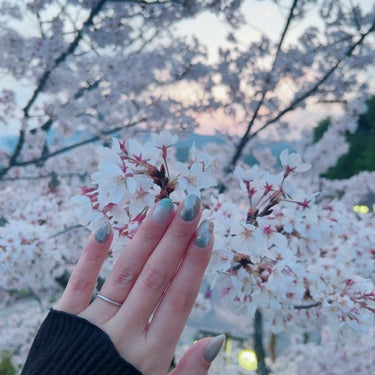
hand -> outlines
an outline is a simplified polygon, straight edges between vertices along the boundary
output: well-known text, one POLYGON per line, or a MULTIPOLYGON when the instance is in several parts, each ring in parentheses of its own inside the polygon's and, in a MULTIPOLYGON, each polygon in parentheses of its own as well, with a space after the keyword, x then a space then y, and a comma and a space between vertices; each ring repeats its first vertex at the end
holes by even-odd
MULTIPOLYGON (((189 197, 174 211, 172 202, 168 199, 160 200, 142 224, 134 237, 120 256, 100 291, 100 295, 89 305, 100 269, 109 250, 113 235, 108 222, 91 235, 85 248, 72 274, 62 297, 55 309, 81 316, 99 327, 108 334, 121 356, 146 375, 166 375, 175 352, 177 343, 196 298, 204 272, 209 261, 213 243, 213 225, 208 221, 203 221, 197 230, 200 214, 200 200, 194 195, 189 197)), ((221 335, 214 339, 204 338, 190 348, 170 375, 206 375, 210 364, 218 352, 225 338, 221 335)))

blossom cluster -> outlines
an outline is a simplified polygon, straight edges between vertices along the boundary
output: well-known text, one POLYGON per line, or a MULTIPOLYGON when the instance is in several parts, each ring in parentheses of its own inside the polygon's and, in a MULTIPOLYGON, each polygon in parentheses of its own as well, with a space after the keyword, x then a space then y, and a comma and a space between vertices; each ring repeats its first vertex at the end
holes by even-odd
POLYGON ((281 171, 272 174, 256 166, 237 166, 233 173, 239 182, 242 198, 234 200, 226 193, 219 194, 215 189, 208 189, 215 184, 214 171, 214 159, 193 147, 188 164, 173 162, 169 156, 173 144, 177 141, 177 137, 163 130, 159 135, 153 134, 150 141, 143 144, 133 139, 124 142, 113 138, 112 148, 99 148, 99 170, 92 175, 93 187, 82 188, 82 195, 75 197, 74 201, 81 204, 83 221, 95 225, 98 220, 109 220, 116 234, 112 249, 115 257, 134 234, 152 205, 160 199, 167 196, 177 203, 187 195, 192 193, 201 195, 204 203, 203 218, 211 218, 215 223, 215 242, 213 254, 206 276, 211 291, 206 291, 207 298, 213 293, 221 297, 216 310, 245 310, 252 315, 256 309, 262 308, 273 332, 278 334, 287 328, 317 326, 328 324, 340 334, 363 333, 373 323, 375 303, 373 272, 373 261, 374 225, 371 220, 359 219, 338 201, 316 202, 317 194, 306 194, 293 179, 293 175, 308 171, 312 165, 303 162, 301 156, 284 150, 280 155, 281 171))
POLYGON ((32 181, 34 189, 30 189, 30 180, 19 181, 19 187, 24 194, 18 200, 14 200, 14 192, 10 186, 5 185, 0 194, 0 199, 2 203, 0 221, 0 271, 2 276, 0 280, 1 306, 5 305, 12 293, 26 292, 37 295, 40 300, 46 299, 43 303, 48 301, 47 295, 51 298, 51 293, 56 291, 57 285, 55 279, 61 276, 65 270, 73 265, 78 258, 78 248, 76 244, 82 242, 87 235, 86 231, 76 227, 76 220, 72 214, 73 208, 68 198, 71 193, 69 185, 60 181, 58 186, 54 186, 51 179, 42 179, 37 183, 32 181))
POLYGON ((166 131, 163 131, 159 134, 153 133, 150 140, 143 144, 134 139, 124 142, 113 138, 111 148, 105 147, 98 148, 99 160, 98 170, 92 176, 93 187, 82 188, 82 195, 73 197, 82 224, 89 224, 92 228, 101 220, 109 220, 115 232, 116 238, 113 245, 112 251, 120 251, 133 235, 146 216, 148 211, 155 203, 163 198, 170 197, 176 204, 189 194, 201 195, 201 191, 214 185, 215 181, 211 174, 214 167, 214 160, 208 155, 193 147, 189 163, 175 162, 173 172, 169 170, 173 160, 169 154, 172 146, 179 138, 166 131))
POLYGON ((290 344, 287 351, 274 362, 271 366, 272 372, 279 374, 304 374, 311 375, 328 373, 333 375, 370 374, 375 365, 375 345, 374 336, 375 332, 373 327, 366 333, 356 341, 352 340, 336 341, 335 332, 327 326, 322 329, 320 342, 304 342, 298 337, 292 335, 289 340, 290 344))

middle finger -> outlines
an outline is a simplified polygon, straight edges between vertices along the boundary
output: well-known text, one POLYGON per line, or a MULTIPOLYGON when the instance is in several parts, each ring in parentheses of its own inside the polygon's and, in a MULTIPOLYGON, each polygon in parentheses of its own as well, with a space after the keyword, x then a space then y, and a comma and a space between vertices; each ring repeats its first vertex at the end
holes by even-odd
POLYGON ((191 195, 184 201, 164 235, 147 261, 118 313, 108 322, 109 331, 113 329, 114 334, 121 332, 125 329, 134 331, 134 333, 144 333, 150 317, 171 280, 175 274, 196 229, 200 215, 200 201, 197 196, 191 195))

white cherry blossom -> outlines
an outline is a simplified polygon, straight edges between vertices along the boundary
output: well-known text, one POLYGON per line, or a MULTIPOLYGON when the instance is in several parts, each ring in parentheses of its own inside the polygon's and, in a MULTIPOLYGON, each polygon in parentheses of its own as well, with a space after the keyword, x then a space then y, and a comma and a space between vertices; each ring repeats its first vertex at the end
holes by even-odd
POLYGON ((191 166, 187 166, 182 163, 176 163, 176 170, 178 174, 178 182, 179 188, 187 193, 188 195, 193 194, 200 196, 201 190, 210 187, 214 185, 215 181, 212 176, 207 173, 203 173, 203 168, 202 163, 198 162, 194 162, 191 166))
MULTIPOLYGON (((98 202, 102 207, 110 203, 119 203, 125 194, 125 186, 126 178, 124 173, 122 169, 118 166, 110 163, 103 162, 99 164, 99 171, 92 174, 92 182, 98 185, 98 202)), ((136 183, 132 184, 132 178, 131 181, 130 186, 133 192, 135 192, 136 183)))
POLYGON ((174 145, 178 140, 178 136, 166 130, 163 130, 159 133, 152 133, 151 136, 151 140, 155 147, 162 149, 164 148, 168 148, 174 145))
POLYGON ((311 167, 311 164, 306 163, 302 163, 302 158, 300 157, 302 156, 297 153, 293 153, 289 154, 289 150, 285 149, 281 152, 280 157, 280 159, 281 163, 284 168, 285 172, 285 174, 289 174, 291 172, 304 172, 308 171, 311 167))

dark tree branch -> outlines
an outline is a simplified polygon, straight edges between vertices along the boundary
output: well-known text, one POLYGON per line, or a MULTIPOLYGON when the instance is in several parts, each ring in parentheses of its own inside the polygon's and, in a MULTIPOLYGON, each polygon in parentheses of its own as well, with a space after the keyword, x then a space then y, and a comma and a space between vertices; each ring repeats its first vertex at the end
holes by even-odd
POLYGON ((49 238, 54 238, 66 233, 72 230, 82 228, 86 230, 88 229, 83 226, 84 225, 78 224, 65 228, 65 229, 58 232, 50 236, 49 238))
MULTIPOLYGON (((8 173, 8 171, 14 167, 20 165, 17 161, 17 157, 21 150, 15 150, 12 155, 10 159, 7 167, 0 169, 0 179, 8 173)), ((102 80, 97 80, 90 84, 86 87, 80 89, 72 96, 75 100, 79 99, 88 91, 90 91, 98 87, 101 81, 102 80)), ((54 122, 54 119, 50 118, 39 128, 47 133, 51 128, 54 122)), ((21 130, 16 148, 22 146, 24 142, 25 132, 21 130), (22 136, 22 141, 19 140, 22 136)), ((47 142, 42 146, 45 150, 47 147, 47 142)))
POLYGON ((294 99, 294 100, 288 107, 281 111, 273 118, 269 120, 261 127, 253 133, 248 137, 248 141, 256 136, 260 132, 266 128, 270 125, 280 120, 284 115, 292 110, 301 103, 305 101, 307 98, 312 96, 321 86, 336 70, 339 66, 346 58, 351 57, 354 51, 358 46, 362 44, 366 37, 371 33, 375 31, 375 19, 374 22, 370 28, 366 33, 361 34, 361 37, 353 44, 349 47, 347 51, 342 58, 338 59, 334 65, 324 74, 322 78, 313 85, 310 90, 306 91, 304 94, 294 99))
POLYGON ((43 28, 43 24, 41 19, 39 11, 38 13, 37 11, 36 16, 38 21, 40 32, 42 39, 46 39, 46 38, 43 28))
POLYGON ((266 356, 265 351, 263 345, 263 328, 262 313, 258 308, 255 312, 254 323, 254 350, 256 355, 257 361, 257 368, 256 372, 260 375, 268 375, 270 372, 269 368, 266 365, 265 360, 266 356))
MULTIPOLYGON (((101 0, 92 8, 88 17, 74 39, 66 50, 55 60, 52 68, 46 70, 40 78, 38 83, 31 97, 26 105, 23 110, 24 116, 24 121, 26 122, 30 115, 29 113, 32 106, 38 97, 43 91, 52 73, 59 65, 65 61, 68 56, 74 53, 80 42, 86 29, 92 25, 94 17, 99 13, 107 1, 108 0, 101 0)), ((21 152, 25 139, 26 128, 24 124, 21 129, 17 144, 11 157, 9 161, 9 165, 10 169, 16 162, 21 152)), ((7 169, 2 169, 4 170, 0 170, 0 177, 7 173, 7 169)))
MULTIPOLYGON (((100 140, 103 135, 109 135, 117 132, 127 127, 131 127, 135 126, 141 122, 145 121, 145 119, 141 119, 141 120, 128 124, 125 126, 120 126, 106 131, 102 131, 99 135, 95 136, 80 142, 75 143, 71 145, 64 147, 41 157, 28 160, 20 162, 17 162, 11 166, 8 170, 13 167, 31 165, 35 164, 36 165, 41 164, 45 162, 50 158, 66 152, 70 151, 74 149, 100 140)), ((0 176, 1 178, 1 173, 0 176)))
MULTIPOLYGON (((82 97, 85 93, 85 92, 90 91, 98 87, 101 81, 102 80, 97 80, 90 84, 86 87, 82 88, 76 92, 73 96, 74 99, 78 99, 82 97)), ((40 128, 41 129, 45 132, 48 133, 52 126, 54 122, 53 118, 49 118, 40 128)), ((47 136, 46 139, 42 149, 42 155, 44 159, 48 156, 49 156, 49 148, 47 142, 47 136)), ((11 163, 9 163, 9 167, 11 167, 15 165, 14 161, 11 163)), ((0 178, 2 175, 2 170, 0 170, 0 178)))
POLYGON ((313 303, 304 305, 296 305, 295 304, 294 309, 299 310, 308 309, 320 306, 321 304, 321 302, 317 302, 313 303))
POLYGON ((316 102, 323 104, 338 104, 347 105, 348 101, 344 99, 331 100, 325 99, 323 100, 319 100, 316 102))
POLYGON ((99 85, 101 81, 101 79, 99 79, 97 80, 90 84, 90 83, 87 84, 89 85, 80 89, 73 95, 73 99, 77 100, 78 99, 79 99, 87 92, 95 89, 98 88, 99 85))
POLYGON ((242 153, 242 152, 248 141, 250 132, 258 115, 259 111, 263 105, 266 96, 269 90, 271 78, 276 66, 277 60, 282 48, 282 46, 294 15, 294 11, 297 5, 298 0, 293 0, 293 3, 290 9, 289 14, 287 19, 278 44, 276 52, 274 57, 272 66, 266 77, 261 97, 254 111, 253 115, 248 124, 247 128, 238 145, 230 163, 226 169, 227 171, 231 171, 236 164, 242 153))
POLYGON ((80 42, 83 37, 85 31, 88 27, 92 25, 94 17, 99 13, 107 1, 108 0, 100 0, 92 9, 88 17, 84 23, 81 29, 78 31, 76 36, 67 49, 57 57, 54 63, 52 68, 45 71, 39 80, 39 83, 34 91, 32 96, 26 105, 23 110, 25 118, 28 118, 30 109, 34 103, 37 98, 44 89, 49 79, 52 72, 61 64, 65 61, 68 56, 74 53, 80 42))
MULTIPOLYGON (((35 181, 45 179, 51 179, 52 175, 52 173, 56 173, 54 172, 53 172, 46 175, 27 176, 3 178, 2 181, 35 181)), ((85 173, 73 172, 71 173, 66 173, 56 174, 58 178, 66 178, 70 179, 74 177, 77 177, 82 180, 88 176, 88 173, 84 172, 85 173)))
MULTIPOLYGON (((300 96, 295 98, 289 106, 279 112, 276 116, 269 120, 261 127, 251 134, 250 131, 256 117, 253 116, 245 133, 241 139, 232 158, 230 163, 226 169, 227 171, 231 171, 237 163, 241 156, 244 149, 248 142, 260 132, 281 119, 286 114, 297 107, 300 104, 313 95, 328 79, 337 69, 346 58, 351 57, 355 49, 363 43, 367 36, 374 32, 375 28, 375 20, 367 32, 361 34, 360 38, 348 48, 347 52, 340 58, 336 62, 312 87, 300 96)), ((254 113, 257 115, 258 112, 254 113)))

